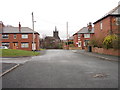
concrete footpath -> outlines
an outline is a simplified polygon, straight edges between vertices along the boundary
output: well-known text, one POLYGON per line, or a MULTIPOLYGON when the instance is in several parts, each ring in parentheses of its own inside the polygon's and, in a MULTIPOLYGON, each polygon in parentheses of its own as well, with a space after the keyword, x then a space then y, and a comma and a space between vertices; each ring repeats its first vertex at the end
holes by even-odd
POLYGON ((91 52, 90 52, 83 50, 71 50, 75 53, 79 53, 85 55, 87 55, 95 57, 100 58, 104 60, 115 61, 119 61, 120 56, 115 56, 102 54, 91 52))

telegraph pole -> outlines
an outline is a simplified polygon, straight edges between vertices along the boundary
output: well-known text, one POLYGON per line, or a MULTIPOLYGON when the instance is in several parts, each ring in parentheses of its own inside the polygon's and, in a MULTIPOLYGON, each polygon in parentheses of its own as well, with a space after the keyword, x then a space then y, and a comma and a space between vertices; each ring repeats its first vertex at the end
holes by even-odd
POLYGON ((35 46, 34 35, 34 15, 32 11, 32 21, 33 33, 33 37, 32 50, 34 51, 35 50, 35 46))
POLYGON ((68 36, 68 21, 66 24, 67 36, 67 50, 69 50, 69 44, 68 41, 69 43, 68 36))

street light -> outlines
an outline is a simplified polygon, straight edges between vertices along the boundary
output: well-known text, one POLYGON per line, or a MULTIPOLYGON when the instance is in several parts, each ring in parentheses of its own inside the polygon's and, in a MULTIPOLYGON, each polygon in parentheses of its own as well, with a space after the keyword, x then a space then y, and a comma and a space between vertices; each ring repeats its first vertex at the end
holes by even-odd
POLYGON ((69 44, 68 41, 69 43, 68 34, 68 21, 66 24, 67 36, 67 50, 69 50, 69 44))
POLYGON ((34 20, 34 15, 32 11, 32 21, 33 33, 33 41, 32 46, 32 50, 35 51, 35 41, 34 38, 35 40, 34 31, 34 22, 37 22, 35 21, 34 20))

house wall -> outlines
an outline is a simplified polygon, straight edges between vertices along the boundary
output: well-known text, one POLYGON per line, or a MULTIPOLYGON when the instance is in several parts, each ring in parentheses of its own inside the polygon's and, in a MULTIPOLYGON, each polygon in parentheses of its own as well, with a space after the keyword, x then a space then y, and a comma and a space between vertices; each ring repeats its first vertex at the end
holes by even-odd
MULTIPOLYGON (((90 34, 90 38, 85 38, 84 39, 84 34, 81 34, 81 39, 80 37, 81 45, 82 49, 85 49, 86 46, 84 46, 84 41, 87 40, 91 40, 89 39, 95 34, 90 34)), ((90 33, 85 33, 88 34, 90 33)))
POLYGON ((78 47, 78 43, 77 45, 78 41, 78 34, 74 34, 73 38, 74 36, 74 38, 73 42, 75 47, 78 47))
POLYGON ((118 33, 118 26, 116 24, 116 20, 115 22, 116 17, 114 16, 107 16, 109 17, 105 18, 102 20, 94 24, 94 26, 95 32, 94 30, 95 34, 95 37, 99 37, 104 36, 104 37, 110 34, 110 30, 112 30, 113 33, 118 33), (102 25, 103 29, 100 29, 100 24, 102 21, 102 25))
MULTIPOLYGON (((15 34, 18 36, 16 37, 18 38, 14 39, 14 34, 9 34, 9 38, 7 39, 2 39, 2 42, 8 42, 11 44, 9 45, 10 47, 8 48, 12 49, 16 49, 27 50, 31 51, 32 49, 32 48, 33 34, 28 34, 28 38, 26 39, 22 39, 21 36, 23 35, 19 34, 15 34), (27 48, 21 48, 21 43, 24 42, 28 42, 29 43, 29 47, 27 48), (18 42, 18 46, 16 48, 13 46, 13 42, 18 42)), ((39 50, 39 35, 37 34, 35 34, 35 40, 36 46, 36 50, 39 50)))

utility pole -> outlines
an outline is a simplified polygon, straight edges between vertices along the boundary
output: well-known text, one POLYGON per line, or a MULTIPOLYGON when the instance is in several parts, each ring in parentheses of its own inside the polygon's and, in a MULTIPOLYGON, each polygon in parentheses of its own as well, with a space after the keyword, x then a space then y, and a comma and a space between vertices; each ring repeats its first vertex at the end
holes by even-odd
POLYGON ((35 43, 34 38, 35 40, 34 35, 34 21, 35 23, 34 19, 34 15, 32 11, 32 21, 33 33, 33 41, 32 46, 32 50, 35 51, 35 43))
POLYGON ((69 50, 69 44, 68 41, 69 43, 68 36, 68 21, 66 24, 67 36, 67 50, 69 50))

